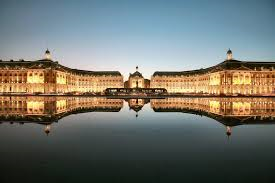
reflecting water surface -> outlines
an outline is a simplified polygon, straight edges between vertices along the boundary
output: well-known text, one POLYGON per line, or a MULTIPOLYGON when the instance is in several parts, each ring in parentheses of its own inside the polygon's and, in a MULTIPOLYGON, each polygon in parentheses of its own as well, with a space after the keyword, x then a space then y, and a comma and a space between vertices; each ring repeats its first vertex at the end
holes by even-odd
POLYGON ((1 175, 0 182, 77 182, 81 181, 112 182, 208 182, 275 182, 273 171, 275 167, 275 98, 173 98, 151 99, 109 99, 101 97, 7 97, 1 96, 0 101, 0 150, 1 175))

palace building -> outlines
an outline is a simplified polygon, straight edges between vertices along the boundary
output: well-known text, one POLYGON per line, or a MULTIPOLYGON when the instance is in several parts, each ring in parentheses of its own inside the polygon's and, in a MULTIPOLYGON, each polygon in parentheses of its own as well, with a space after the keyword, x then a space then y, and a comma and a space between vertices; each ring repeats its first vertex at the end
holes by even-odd
POLYGON ((135 71, 132 75, 130 72, 129 76, 128 81, 125 81, 124 84, 124 88, 108 88, 105 90, 105 94, 108 95, 155 95, 167 93, 167 90, 163 88, 150 88, 150 80, 144 78, 140 72, 138 70, 138 66, 136 66, 136 73, 135 71))
POLYGON ((51 55, 49 50, 47 49, 45 53, 45 58, 41 60, 31 61, 27 61, 23 60, 15 61, 12 60, 8 61, 4 61, 0 60, 0 93, 42 93, 46 94, 55 93, 83 93, 87 92, 102 93, 107 88, 116 88, 123 87, 123 77, 120 72, 116 71, 89 71, 83 70, 73 69, 66 67, 51 59, 51 55))
POLYGON ((241 61, 233 59, 232 50, 228 50, 226 60, 214 66, 202 69, 186 71, 170 72, 157 71, 152 75, 151 80, 145 79, 139 71, 137 65, 135 73, 129 75, 128 81, 123 82, 123 77, 119 71, 92 71, 73 69, 66 67, 51 59, 50 51, 46 49, 45 56, 43 60, 29 61, 22 60, 16 61, 4 61, 0 60, 0 94, 7 93, 46 94, 73 93, 80 94, 87 93, 121 95, 133 94, 136 95, 143 94, 147 95, 158 94, 156 95, 167 94, 216 95, 216 96, 225 95, 233 96, 238 95, 275 96, 275 62, 263 62, 241 61))
POLYGON ((227 59, 221 63, 217 65, 208 68, 196 70, 187 71, 171 72, 155 72, 151 78, 150 88, 163 88, 167 89, 168 93, 210 94, 213 95, 275 95, 275 62, 261 62, 241 61, 233 59, 232 55, 232 51, 229 49, 227 53, 227 59))
POLYGON ((138 66, 136 66, 136 73, 135 71, 132 75, 130 72, 129 76, 128 81, 125 81, 125 85, 124 83, 125 88, 150 88, 150 80, 144 78, 140 72, 138 70, 138 66))

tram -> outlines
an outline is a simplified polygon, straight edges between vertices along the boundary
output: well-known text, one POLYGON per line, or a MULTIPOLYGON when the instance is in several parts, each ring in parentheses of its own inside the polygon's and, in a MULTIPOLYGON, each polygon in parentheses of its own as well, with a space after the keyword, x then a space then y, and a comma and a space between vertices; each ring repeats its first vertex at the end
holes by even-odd
POLYGON ((167 94, 167 90, 164 88, 108 88, 105 90, 105 94, 108 95, 162 95, 167 94))

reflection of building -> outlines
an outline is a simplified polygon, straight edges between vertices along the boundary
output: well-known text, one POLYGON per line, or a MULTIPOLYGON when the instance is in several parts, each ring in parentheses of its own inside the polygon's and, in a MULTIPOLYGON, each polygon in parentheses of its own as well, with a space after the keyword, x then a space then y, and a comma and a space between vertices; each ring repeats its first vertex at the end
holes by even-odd
POLYGON ((231 135, 233 126, 244 124, 252 124, 256 123, 258 124, 271 123, 275 123, 275 100, 272 98, 167 98, 165 99, 151 99, 151 106, 155 112, 177 112, 190 113, 194 114, 203 115, 214 119, 218 121, 226 126, 226 131, 227 135, 231 135))
POLYGON ((112 99, 89 97, 78 97, 80 98, 72 97, 10 97, 6 97, 2 96, 4 97, 0 97, 0 121, 11 122, 19 122, 20 124, 29 123, 37 123, 45 125, 45 129, 44 130, 46 134, 50 134, 51 124, 57 121, 65 116, 76 113, 89 112, 118 112, 123 106, 123 99, 112 99))
POLYGON ((138 70, 138 66, 136 66, 136 73, 135 71, 132 75, 130 72, 128 81, 125 82, 125 88, 149 88, 150 86, 150 80, 146 79, 144 79, 144 78, 140 72, 138 70))
POLYGON ((129 109, 131 109, 135 111, 136 112, 140 111, 145 104, 145 102, 148 103, 144 100, 146 99, 128 99, 127 102, 128 100, 129 109))
MULTIPOLYGON (((129 105, 129 109, 136 111, 136 116, 146 103, 150 102, 151 108, 156 112, 180 112, 206 116, 215 120, 226 126, 226 134, 229 136, 232 132, 232 127, 245 124, 268 124, 275 123, 275 100, 272 98, 232 98, 226 97, 228 98, 175 98, 153 99, 126 99, 129 105)), ((6 97, 2 96, 0 99, 0 123, 4 122, 24 124, 25 123, 36 123, 45 125, 44 133, 49 134, 51 130, 51 124, 66 116, 73 114, 89 112, 119 112, 123 106, 123 99, 113 99, 89 97, 37 97, 33 96, 25 97, 20 96, 6 97)))
POLYGON ((238 117, 251 116, 255 117, 256 116, 261 116, 261 120, 265 117, 275 117, 275 100, 272 98, 166 98, 164 99, 151 99, 151 107, 154 109, 167 110, 167 111, 171 110, 180 111, 187 109, 201 111, 205 111, 216 115, 229 116, 238 117))
POLYGON ((86 92, 103 92, 107 88, 116 88, 123 87, 123 78, 119 71, 88 71, 73 69, 61 65, 57 62, 51 60, 51 56, 49 50, 45 51, 45 58, 41 60, 33 61, 26 61, 22 60, 16 61, 0 61, 0 93, 37 93, 35 92, 44 93, 56 93, 79 92, 79 93, 86 92))
POLYGON ((134 110, 136 113, 136 117, 138 117, 138 113, 141 109, 142 111, 143 106, 148 103, 149 103, 149 99, 141 99, 135 98, 137 99, 129 99, 127 100, 129 107, 130 110, 134 110))
POLYGON ((194 70, 190 71, 174 72, 155 72, 151 78, 150 88, 166 88, 169 93, 180 93, 213 94, 218 95, 222 94, 229 95, 241 94, 246 95, 270 95, 275 94, 275 62, 250 62, 234 60, 232 57, 232 51, 229 49, 227 53, 227 59, 223 62, 215 66, 204 69, 194 70))
POLYGON ((87 109, 93 111, 118 111, 122 108, 123 104, 123 99, 112 99, 89 97, 34 97, 36 96, 30 97, 8 97, 2 96, 0 99, 0 115, 4 115, 8 114, 9 116, 13 115, 15 116, 26 115, 30 116, 49 115, 64 113, 77 110, 85 110, 87 109))

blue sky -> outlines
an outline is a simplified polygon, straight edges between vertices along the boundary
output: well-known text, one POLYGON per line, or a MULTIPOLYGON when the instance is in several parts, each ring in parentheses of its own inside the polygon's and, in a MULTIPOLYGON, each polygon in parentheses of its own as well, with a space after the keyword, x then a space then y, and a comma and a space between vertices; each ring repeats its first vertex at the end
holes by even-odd
POLYGON ((137 64, 144 76, 149 78, 155 71, 175 71, 195 69, 211 66, 225 60, 227 48, 232 48, 234 59, 264 61, 275 61, 275 3, 271 0, 190 0, 117 0, 79 1, 72 0, 62 1, 26 1, 0 0, 0 59, 5 60, 16 59, 38 59, 42 57, 47 46, 52 53, 54 59, 66 66, 74 68, 92 70, 119 70, 127 78, 129 73, 134 71, 137 64))

